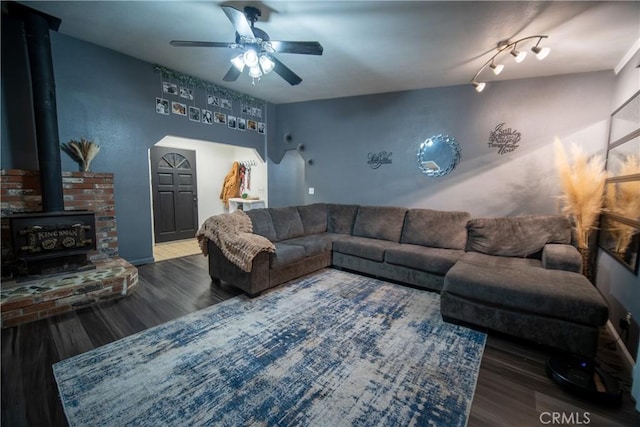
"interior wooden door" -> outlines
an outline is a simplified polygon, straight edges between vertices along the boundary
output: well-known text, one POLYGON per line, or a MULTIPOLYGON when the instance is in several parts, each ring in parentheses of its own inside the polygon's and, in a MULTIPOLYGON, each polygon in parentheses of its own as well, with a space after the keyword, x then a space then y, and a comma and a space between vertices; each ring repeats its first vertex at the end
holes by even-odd
POLYGON ((191 150, 185 150, 166 147, 152 147, 151 156, 154 232, 156 243, 185 239, 194 238, 198 225, 198 212, 196 162, 196 152, 191 150))

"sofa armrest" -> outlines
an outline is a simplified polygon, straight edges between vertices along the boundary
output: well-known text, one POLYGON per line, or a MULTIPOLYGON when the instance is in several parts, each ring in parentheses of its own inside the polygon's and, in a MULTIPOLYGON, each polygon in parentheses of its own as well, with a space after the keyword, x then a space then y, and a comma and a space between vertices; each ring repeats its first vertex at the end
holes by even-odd
POLYGON ((549 269, 569 271, 580 273, 582 272, 582 258, 578 250, 574 246, 566 244, 547 244, 543 247, 542 256, 542 264, 544 268, 549 269))
POLYGON ((250 296, 255 296, 270 287, 269 274, 269 261, 270 253, 266 251, 260 251, 252 261, 252 268, 250 272, 243 271, 242 269, 227 259, 217 245, 208 239, 209 261, 209 273, 212 279, 216 279, 229 283, 245 292, 250 296))

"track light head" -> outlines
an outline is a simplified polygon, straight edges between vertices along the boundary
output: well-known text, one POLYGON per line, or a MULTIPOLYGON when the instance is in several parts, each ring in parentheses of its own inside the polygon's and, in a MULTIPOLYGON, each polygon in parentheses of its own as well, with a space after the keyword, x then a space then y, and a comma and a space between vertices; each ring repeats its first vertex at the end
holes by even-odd
POLYGON ((486 87, 486 83, 484 82, 478 82, 474 80, 472 80, 471 83, 473 85, 475 89, 478 93, 482 92, 485 88, 486 87))
POLYGON ((519 51, 514 47, 512 51, 511 50, 511 55, 514 56, 516 63, 521 63, 526 58, 527 54, 527 52, 525 51, 519 51))
POLYGON ((530 49, 535 53, 536 57, 538 60, 542 60, 547 57, 550 52, 550 48, 548 47, 540 48, 540 47, 536 45, 530 49))
POLYGON ((490 68, 492 68, 493 72, 495 75, 499 75, 503 70, 504 69, 504 65, 502 64, 494 64, 496 63, 492 60, 490 64, 490 68))

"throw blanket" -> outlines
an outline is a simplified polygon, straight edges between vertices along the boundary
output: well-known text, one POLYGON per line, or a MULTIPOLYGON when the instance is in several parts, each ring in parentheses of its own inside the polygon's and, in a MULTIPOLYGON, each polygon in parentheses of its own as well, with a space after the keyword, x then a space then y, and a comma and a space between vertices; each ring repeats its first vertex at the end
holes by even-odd
POLYGON ((242 210, 237 210, 230 214, 223 214, 210 217, 203 224, 196 234, 199 245, 204 255, 208 256, 207 245, 208 239, 218 246, 228 260, 239 267, 244 271, 251 272, 253 258, 261 251, 275 252, 275 246, 265 237, 252 233, 253 229, 251 220, 242 210))

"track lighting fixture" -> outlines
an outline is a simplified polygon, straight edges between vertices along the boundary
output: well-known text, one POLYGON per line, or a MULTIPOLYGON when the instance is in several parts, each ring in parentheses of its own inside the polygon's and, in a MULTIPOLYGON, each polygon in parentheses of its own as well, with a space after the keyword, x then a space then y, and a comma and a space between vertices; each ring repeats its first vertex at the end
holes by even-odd
POLYGON ((495 75, 499 75, 503 70, 505 66, 500 63, 496 63, 496 58, 504 52, 509 52, 514 58, 516 63, 521 63, 526 57, 528 53, 524 50, 518 50, 517 45, 531 39, 537 39, 537 44, 530 49, 535 54, 537 59, 542 60, 550 53, 550 47, 541 47, 539 46, 542 40, 549 37, 546 35, 536 35, 534 36, 525 37, 514 41, 503 41, 499 43, 496 48, 497 51, 493 55, 478 71, 473 78, 470 83, 474 87, 477 92, 481 92, 486 88, 486 83, 478 80, 479 76, 485 68, 490 67, 495 75))

